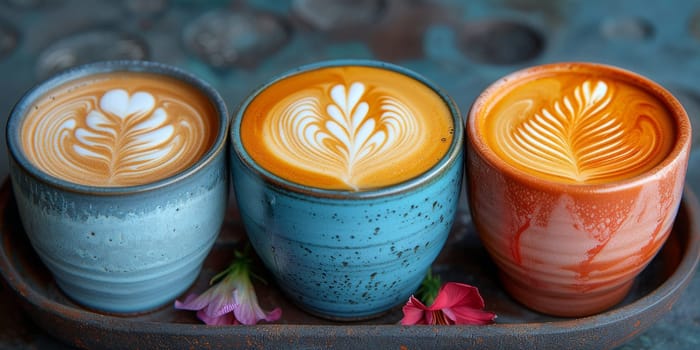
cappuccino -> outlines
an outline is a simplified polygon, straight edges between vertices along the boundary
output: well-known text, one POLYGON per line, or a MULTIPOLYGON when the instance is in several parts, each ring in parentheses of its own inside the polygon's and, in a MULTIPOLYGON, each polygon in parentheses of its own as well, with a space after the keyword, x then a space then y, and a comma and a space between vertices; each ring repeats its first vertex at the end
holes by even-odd
POLYGON ((323 67, 290 76, 274 83, 263 90, 251 101, 244 114, 241 126, 241 139, 246 150, 257 163, 275 175, 295 183, 323 189, 360 191, 392 185, 414 178, 434 166, 446 153, 452 141, 454 129, 450 111, 444 101, 435 91, 416 79, 383 68, 359 66, 323 67))
POLYGON ((560 182, 584 184, 604 183, 634 177, 649 170, 664 160, 675 143, 675 124, 668 108, 661 100, 634 83, 613 75, 603 76, 595 72, 567 71, 534 73, 516 83, 512 83, 491 96, 477 122, 490 149, 511 166, 536 176, 560 182))
POLYGON ((199 274, 203 263, 219 234, 228 203, 229 181, 226 152, 229 117, 225 104, 219 93, 204 81, 176 67, 156 62, 123 60, 97 62, 72 68, 38 84, 16 103, 8 119, 6 128, 11 184, 23 230, 38 256, 51 273, 61 291, 72 300, 92 310, 114 313, 139 313, 152 310, 172 301, 190 287, 199 274))
POLYGON ((527 68, 502 78, 487 88, 475 101, 468 114, 467 171, 469 204, 474 225, 486 249, 498 267, 502 285, 517 300, 538 311, 558 316, 575 317, 587 316, 607 309, 622 300, 630 289, 635 278, 653 258, 670 234, 682 195, 691 142, 691 128, 687 114, 677 99, 660 85, 638 74, 616 67, 584 62, 562 62, 527 68))
POLYGON ((152 73, 130 72, 117 72, 100 74, 68 82, 49 91, 35 102, 24 120, 21 129, 21 149, 31 163, 51 175, 81 185, 114 187, 139 185, 156 181, 173 175, 194 164, 212 145, 219 129, 216 110, 207 97, 193 86, 177 79, 152 73))
POLYGON ((405 301, 418 287, 446 241, 457 213, 464 168, 462 119, 452 99, 416 72, 385 62, 366 60, 333 60, 300 67, 280 75, 254 91, 233 115, 230 132, 230 159, 233 189, 237 199, 239 213, 249 241, 284 293, 302 309, 315 315, 335 320, 357 320, 376 317, 405 301))

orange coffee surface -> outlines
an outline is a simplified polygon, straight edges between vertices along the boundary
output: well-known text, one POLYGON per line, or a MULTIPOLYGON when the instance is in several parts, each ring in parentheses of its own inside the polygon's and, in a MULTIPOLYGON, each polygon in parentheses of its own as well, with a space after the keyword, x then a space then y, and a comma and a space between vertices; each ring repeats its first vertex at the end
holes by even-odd
POLYGON ((171 176, 195 163, 211 146, 217 134, 218 126, 216 110, 204 94, 193 87, 175 79, 154 74, 117 72, 102 74, 67 83, 47 93, 33 105, 22 125, 22 148, 31 163, 50 174, 74 183, 98 186, 124 186, 144 184, 171 176))
POLYGON ((668 109, 658 98, 630 82, 615 78, 580 72, 556 72, 536 74, 509 86, 496 94, 487 104, 485 111, 478 121, 489 146, 502 159, 515 168, 554 181, 586 184, 605 183, 633 177, 651 169, 662 161, 673 147, 675 136, 675 125, 668 109))
POLYGON ((344 190, 365 190, 396 184, 415 177, 431 168, 445 155, 452 139, 453 123, 449 108, 441 97, 428 86, 410 77, 385 69, 357 66, 345 66, 316 69, 285 78, 271 85, 254 98, 245 111, 241 126, 241 139, 246 150, 257 163, 269 171, 292 182, 317 188, 344 190))

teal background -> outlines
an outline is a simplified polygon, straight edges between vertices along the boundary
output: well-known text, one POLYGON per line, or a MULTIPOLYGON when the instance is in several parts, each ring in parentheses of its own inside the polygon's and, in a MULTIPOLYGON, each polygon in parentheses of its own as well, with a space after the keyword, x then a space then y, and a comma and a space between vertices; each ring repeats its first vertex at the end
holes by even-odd
MULTIPOLYGON (((700 86, 700 1, 619 0, 615 1, 589 0, 548 1, 528 0, 450 0, 320 1, 224 0, 204 1, 186 0, 118 1, 96 0, 0 0, 0 115, 3 125, 13 105, 26 89, 62 68, 99 59, 142 58, 176 65, 202 78, 218 89, 231 111, 256 87, 275 75, 300 65, 333 58, 369 58, 389 61, 419 72, 439 85, 453 97, 463 114, 481 90, 499 77, 527 66, 556 61, 592 61, 616 65, 649 77, 673 92, 685 106, 696 130, 687 179, 694 192, 700 193, 700 86)), ((700 275, 696 275, 690 286, 671 311, 650 329, 625 345, 623 349, 696 349, 700 344, 700 275)), ((0 348, 63 348, 31 323, 21 312, 6 286, 0 283, 0 309, 6 320, 0 320, 0 348)), ((0 148, 0 179, 7 176, 7 158, 3 133, 0 148)))

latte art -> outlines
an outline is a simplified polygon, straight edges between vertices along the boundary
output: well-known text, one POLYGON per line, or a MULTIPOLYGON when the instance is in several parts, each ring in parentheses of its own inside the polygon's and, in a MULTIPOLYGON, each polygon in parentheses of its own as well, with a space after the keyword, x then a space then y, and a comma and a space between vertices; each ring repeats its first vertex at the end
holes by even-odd
POLYGON ((330 102, 324 109, 321 99, 314 97, 306 97, 288 106, 279 113, 271 115, 271 120, 263 135, 268 147, 276 151, 296 167, 313 171, 337 178, 354 190, 358 189, 358 178, 374 168, 381 167, 386 160, 401 158, 404 152, 410 152, 419 145, 410 138, 417 134, 418 122, 408 107, 391 96, 380 96, 374 100, 375 105, 370 105, 366 100, 366 86, 359 82, 353 82, 350 86, 336 85, 331 88, 329 96, 330 102), (323 162, 323 167, 316 167, 319 161, 323 162))
POLYGON ((565 80, 540 79, 528 82, 508 93, 493 112, 488 122, 491 147, 505 160, 518 168, 560 181, 576 183, 601 183, 629 177, 642 173, 659 163, 669 152, 673 142, 674 130, 667 110, 657 99, 637 88, 617 81, 597 78, 569 77, 565 80))
POLYGON ((446 152, 452 138, 450 112, 438 95, 420 82, 394 72, 373 68, 352 66, 320 69, 284 79, 272 85, 258 95, 248 107, 241 125, 242 140, 247 151, 265 168, 282 177, 301 184, 328 189, 364 190, 397 183, 418 175, 436 163, 446 152))
POLYGON ((56 91, 39 104, 23 125, 23 147, 28 157, 36 166, 57 177, 79 184, 101 186, 129 186, 157 180, 172 175, 197 161, 211 144, 212 125, 210 119, 211 107, 203 107, 184 97, 183 93, 144 84, 147 80, 135 84, 141 88, 130 91, 125 87, 135 86, 133 82, 107 80, 74 86, 72 92, 56 91))

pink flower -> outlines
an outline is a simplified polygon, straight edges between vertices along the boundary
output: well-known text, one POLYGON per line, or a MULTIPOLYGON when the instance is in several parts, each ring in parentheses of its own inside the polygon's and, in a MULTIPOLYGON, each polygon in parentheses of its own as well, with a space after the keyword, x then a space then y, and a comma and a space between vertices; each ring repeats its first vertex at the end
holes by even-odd
POLYGON ((191 294, 186 297, 184 301, 175 301, 175 308, 179 309, 197 311, 197 317, 208 325, 232 325, 239 324, 252 325, 262 320, 268 321, 275 321, 281 318, 281 308, 276 308, 268 313, 262 310, 258 303, 257 297, 250 276, 249 266, 251 262, 245 255, 237 252, 233 263, 226 269, 212 278, 210 284, 216 283, 201 295, 191 294))
POLYGON ((425 324, 434 325, 447 325, 460 324, 483 325, 492 323, 496 317, 494 313, 483 311, 485 304, 476 287, 465 284, 452 282, 448 282, 440 288, 432 304, 428 307, 415 297, 411 296, 403 308, 404 316, 400 324, 407 325, 425 324))

